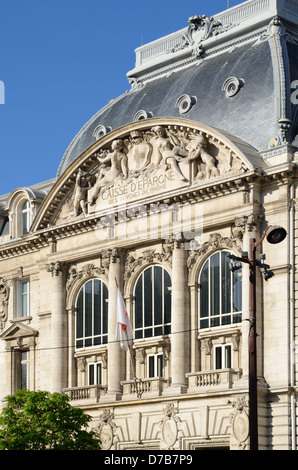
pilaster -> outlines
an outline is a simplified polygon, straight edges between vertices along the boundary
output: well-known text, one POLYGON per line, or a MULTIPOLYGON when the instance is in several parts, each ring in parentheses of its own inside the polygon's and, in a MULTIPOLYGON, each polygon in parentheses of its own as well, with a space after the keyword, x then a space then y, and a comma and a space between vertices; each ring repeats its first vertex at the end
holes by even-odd
POLYGON ((52 392, 56 392, 61 393, 62 389, 67 386, 67 318, 65 304, 65 274, 66 266, 64 263, 57 262, 46 265, 46 270, 51 273, 52 279, 50 284, 51 288, 51 346, 52 350, 51 355, 51 376, 52 392))
POLYGON ((121 286, 121 280, 122 264, 121 255, 117 252, 113 250, 113 252, 110 257, 109 272, 109 300, 108 304, 109 308, 108 337, 108 391, 105 398, 109 401, 112 399, 117 400, 122 396, 121 380, 123 380, 122 374, 124 374, 124 352, 121 348, 119 342, 115 341, 115 336, 117 320, 117 285, 121 286))
POLYGON ((171 369, 172 383, 169 390, 169 393, 185 393, 187 388, 185 375, 186 371, 186 333, 185 329, 186 307, 187 280, 186 265, 186 253, 184 243, 176 240, 174 243, 172 259, 172 314, 171 353, 171 369))

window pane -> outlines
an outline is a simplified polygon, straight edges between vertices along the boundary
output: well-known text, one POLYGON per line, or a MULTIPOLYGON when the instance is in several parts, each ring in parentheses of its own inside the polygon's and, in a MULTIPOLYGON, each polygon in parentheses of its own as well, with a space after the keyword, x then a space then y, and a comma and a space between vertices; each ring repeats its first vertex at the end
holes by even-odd
POLYGON ((76 317, 77 321, 76 324, 76 334, 77 338, 82 338, 83 336, 83 290, 81 290, 78 297, 77 306, 77 313, 76 317))
POLYGON ((30 206, 28 201, 26 201, 22 208, 22 215, 21 213, 22 219, 21 223, 22 225, 22 233, 23 235, 28 233, 30 228, 30 206))
POLYGON ((89 367, 89 385, 94 385, 94 364, 90 364, 89 367))
POLYGON ((149 370, 149 376, 150 378, 155 376, 154 371, 154 356, 149 356, 148 360, 149 370))
POLYGON ((101 363, 97 363, 96 366, 96 371, 97 373, 96 380, 97 378, 96 383, 99 385, 103 384, 102 383, 102 365, 101 363))
POLYGON ((222 367, 222 348, 220 347, 216 347, 215 350, 215 369, 221 369, 222 367))
POLYGON ((162 324, 162 297, 163 285, 162 272, 162 268, 158 266, 154 267, 154 325, 158 325, 162 324))
POLYGON ((151 326, 152 324, 152 268, 149 268, 145 270, 144 275, 144 298, 145 318, 145 326, 151 326))
POLYGON ((218 252, 211 257, 210 262, 210 290, 211 310, 210 315, 220 315, 220 283, 219 279, 220 271, 219 261, 220 259, 218 252))
POLYGON ((233 311, 236 312, 242 311, 242 272, 243 271, 239 270, 233 273, 233 311))
POLYGON ((103 290, 102 297, 102 316, 103 318, 102 323, 103 321, 102 332, 103 334, 107 334, 108 332, 108 290, 105 284, 103 282, 102 285, 102 292, 103 290))
POLYGON ((92 281, 89 281, 85 286, 85 336, 87 337, 92 335, 92 281))
POLYGON ((143 280, 143 274, 139 279, 136 286, 135 295, 135 328, 141 328, 143 325, 143 306, 142 308, 143 302, 143 286, 142 288, 143 280))
POLYGON ((167 324, 171 323, 171 289, 170 291, 171 285, 171 279, 167 271, 164 270, 164 323, 167 324))
POLYGON ((225 251, 221 253, 221 262, 222 278, 221 282, 222 290, 222 312, 223 314, 232 312, 231 311, 231 271, 229 265, 230 267, 230 260, 227 256, 228 252, 225 251))
POLYGON ((230 368, 232 367, 231 362, 231 346, 229 345, 225 347, 225 368, 230 368))
POLYGON ((101 334, 101 305, 102 301, 101 296, 101 288, 100 281, 95 279, 94 282, 94 294, 93 292, 94 298, 94 334, 95 336, 101 334))
POLYGON ((20 388, 28 388, 28 365, 26 361, 27 361, 27 351, 23 351, 22 353, 21 351, 21 365, 20 363, 21 368, 21 372, 20 376, 21 381, 20 388))
POLYGON ((210 316, 209 315, 209 261, 207 261, 203 268, 200 280, 200 314, 201 318, 210 316))
POLYGON ((163 355, 158 355, 157 358, 157 376, 159 377, 163 377, 163 355))

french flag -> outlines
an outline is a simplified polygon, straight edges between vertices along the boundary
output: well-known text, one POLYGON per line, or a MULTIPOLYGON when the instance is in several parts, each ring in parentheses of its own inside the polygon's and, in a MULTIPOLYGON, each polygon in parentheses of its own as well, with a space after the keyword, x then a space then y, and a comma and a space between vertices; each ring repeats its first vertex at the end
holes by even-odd
POLYGON ((132 328, 126 309, 123 297, 122 296, 119 287, 117 287, 117 313, 116 336, 116 341, 120 341, 120 346, 123 350, 128 351, 133 338, 133 332, 132 328))

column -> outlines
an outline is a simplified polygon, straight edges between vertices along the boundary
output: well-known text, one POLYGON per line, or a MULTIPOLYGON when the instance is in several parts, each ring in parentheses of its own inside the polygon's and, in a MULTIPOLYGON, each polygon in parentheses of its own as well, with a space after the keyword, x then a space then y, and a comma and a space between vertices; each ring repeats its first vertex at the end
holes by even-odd
POLYGON ((71 307, 67 310, 68 328, 68 381, 67 388, 75 387, 77 382, 76 379, 77 374, 76 371, 76 365, 74 360, 75 346, 75 309, 71 307))
POLYGON ((57 392, 61 393, 63 388, 67 387, 67 318, 65 304, 65 264, 57 262, 46 266, 47 271, 52 273, 52 281, 50 285, 51 291, 51 373, 52 392, 57 392))
POLYGON ((176 240, 174 243, 172 259, 172 297, 171 346, 171 359, 172 383, 169 391, 177 393, 182 393, 186 392, 186 377, 185 377, 187 361, 186 340, 187 319, 186 304, 187 286, 186 271, 186 252, 184 248, 184 244, 176 240))
POLYGON ((109 287, 108 316, 109 321, 108 326, 108 390, 106 398, 111 400, 112 398, 116 400, 122 397, 122 391, 120 382, 124 379, 124 352, 117 341, 115 341, 115 337, 117 317, 117 283, 121 289, 122 284, 121 279, 121 258, 114 254, 110 257, 109 274, 109 287))

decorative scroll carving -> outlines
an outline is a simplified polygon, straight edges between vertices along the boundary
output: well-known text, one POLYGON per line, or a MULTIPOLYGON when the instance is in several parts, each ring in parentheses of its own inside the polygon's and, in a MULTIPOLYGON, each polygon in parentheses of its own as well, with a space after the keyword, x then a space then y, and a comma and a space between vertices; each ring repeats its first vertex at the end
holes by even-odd
POLYGON ((182 42, 171 51, 174 52, 181 50, 192 45, 193 49, 193 54, 197 57, 202 55, 204 51, 202 44, 204 40, 206 40, 210 37, 223 33, 236 26, 236 25, 231 24, 223 26, 221 22, 205 15, 200 16, 196 15, 197 16, 190 17, 188 21, 189 25, 187 33, 182 36, 182 42))
POLYGON ((190 269, 195 263, 198 258, 206 253, 210 250, 213 250, 227 248, 238 250, 236 251, 240 252, 242 247, 238 245, 239 239, 235 237, 222 237, 221 234, 214 233, 210 235, 209 240, 202 245, 196 244, 198 245, 192 245, 189 254, 187 262, 188 269, 190 269))
POLYGON ((144 264, 150 264, 154 262, 166 262, 171 264, 172 261, 173 241, 169 240, 165 240, 162 246, 162 253, 156 253, 154 249, 149 249, 144 251, 142 256, 137 258, 135 256, 133 253, 128 253, 126 260, 124 278, 126 282, 131 276, 136 268, 144 264))
POLYGON ((0 325, 1 329, 3 329, 4 323, 7 319, 8 313, 9 290, 6 279, 0 278, 0 325))
POLYGON ((68 279, 66 284, 66 288, 67 292, 70 290, 74 282, 80 279, 93 277, 97 276, 101 274, 105 274, 105 268, 103 267, 95 267, 94 264, 89 263, 89 264, 84 265, 80 271, 77 270, 76 266, 71 266, 68 273, 68 279))

